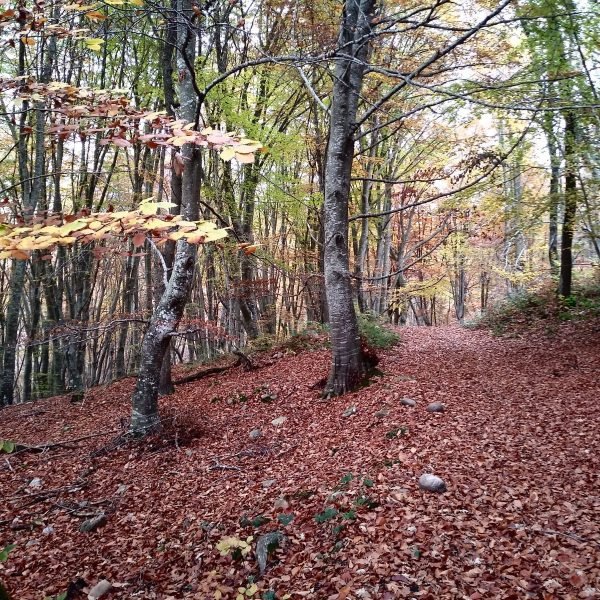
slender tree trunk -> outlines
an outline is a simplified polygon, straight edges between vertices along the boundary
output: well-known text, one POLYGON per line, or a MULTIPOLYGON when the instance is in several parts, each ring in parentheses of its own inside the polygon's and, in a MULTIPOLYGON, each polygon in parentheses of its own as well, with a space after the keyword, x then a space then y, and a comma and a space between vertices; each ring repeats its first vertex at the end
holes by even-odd
POLYGON ((564 213, 562 229, 561 250, 560 281, 559 294, 565 297, 571 296, 573 257, 572 246, 573 242, 577 209, 577 190, 576 185, 577 177, 575 161, 576 125, 575 115, 570 111, 565 113, 565 190, 564 213))
MULTIPOLYGON (((144 435, 160 427, 158 401, 161 367, 173 333, 183 315, 191 288, 196 263, 197 247, 180 239, 177 243, 171 276, 161 299, 152 316, 142 344, 141 361, 136 387, 132 398, 131 431, 134 435, 144 435)), ((189 122, 195 122, 198 100, 192 82, 193 73, 188 69, 195 61, 196 38, 193 29, 191 0, 180 0, 176 16, 178 25, 178 56, 177 63, 179 75, 180 117, 189 122)), ((201 156, 199 148, 187 143, 181 150, 185 165, 181 185, 181 214, 185 220, 197 220, 199 215, 200 176, 201 156)))
POLYGON ((549 215, 548 244, 548 258, 552 275, 557 276, 559 272, 558 239, 558 210, 560 194, 560 162, 559 151, 554 130, 554 117, 552 113, 548 112, 544 118, 543 127, 546 137, 550 163, 549 215))
POLYGON ((374 5, 374 0, 348 0, 344 6, 340 34, 340 54, 337 60, 331 108, 331 118, 325 177, 325 243, 324 247, 325 281, 332 347, 332 364, 324 395, 339 395, 353 389, 365 375, 367 367, 361 351, 361 344, 353 301, 353 293, 349 265, 348 232, 348 211, 351 172, 354 150, 354 137, 358 100, 364 76, 364 63, 368 55, 369 44, 363 39, 370 31, 374 5))
MULTIPOLYGON (((2 372, 0 378, 0 406, 14 403, 15 373, 20 315, 27 263, 22 260, 13 260, 9 287, 10 293, 6 312, 5 343, 2 355, 2 372)), ((31 218, 36 206, 31 204, 33 193, 29 178, 27 136, 22 133, 27 123, 28 103, 23 104, 20 118, 17 142, 18 166, 23 202, 23 210, 27 218, 31 218)), ((18 75, 23 76, 25 72, 25 46, 22 39, 19 43, 18 75)), ((20 27, 24 26, 25 22, 24 18, 19 20, 20 27)), ((38 115, 42 112, 36 111, 38 115)), ((36 126, 36 132, 39 122, 36 126)))

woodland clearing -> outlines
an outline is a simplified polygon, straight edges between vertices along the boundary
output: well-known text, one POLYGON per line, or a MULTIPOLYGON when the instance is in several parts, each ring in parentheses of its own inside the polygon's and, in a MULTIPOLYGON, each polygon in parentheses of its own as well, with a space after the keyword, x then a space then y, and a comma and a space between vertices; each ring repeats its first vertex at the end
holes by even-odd
POLYGON ((57 444, 39 452, 26 448, 1 456, 0 546, 16 544, 0 567, 0 578, 16 600, 53 598, 71 588, 69 597, 78 598, 75 581, 90 588, 104 578, 114 585, 105 598, 251 598, 363 599, 368 598, 571 599, 600 597, 600 379, 600 320, 536 330, 513 337, 493 337, 489 332, 458 327, 402 327, 400 345, 380 353, 380 376, 356 392, 324 402, 314 384, 327 375, 329 352, 319 348, 282 356, 263 353, 250 373, 238 367, 178 386, 175 394, 160 401, 173 422, 163 435, 110 448, 128 414, 134 378, 89 390, 82 404, 70 404, 68 395, 5 408, 0 413, 0 439, 38 446, 57 444), (265 574, 259 575, 255 552, 258 538, 268 531, 280 531, 286 539, 269 557, 265 574), (439 495, 418 489, 422 473, 433 473, 445 479, 447 491, 439 495), (83 520, 104 512, 107 524, 88 533, 79 531, 83 520), (427 404, 438 401, 446 405, 443 414, 427 413, 427 404), (414 408, 400 404, 405 397, 417 400, 414 408), (257 428, 261 435, 253 440, 248 434, 257 428))

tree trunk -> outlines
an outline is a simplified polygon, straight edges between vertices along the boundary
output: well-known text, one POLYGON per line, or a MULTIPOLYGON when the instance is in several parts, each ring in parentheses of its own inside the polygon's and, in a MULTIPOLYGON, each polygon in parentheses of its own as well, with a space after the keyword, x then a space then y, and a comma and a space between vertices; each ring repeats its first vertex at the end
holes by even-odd
MULTIPOLYGON (((191 288, 196 261, 197 247, 180 239, 177 243, 171 276, 161 299, 152 316, 142 344, 141 361, 136 387, 132 399, 132 409, 130 429, 134 435, 145 435, 160 427, 158 399, 162 363, 171 339, 183 314, 191 288)), ((192 23, 192 12, 191 0, 180 0, 175 18, 178 24, 178 53, 177 63, 179 75, 180 118, 195 124, 198 101, 193 85, 193 74, 188 70, 195 60, 196 40, 192 23)), ((188 143, 182 147, 181 152, 185 166, 182 176, 181 203, 181 214, 185 220, 199 220, 200 173, 201 157, 199 148, 188 143)))
POLYGON ((574 233, 577 208, 577 196, 576 183, 577 177, 575 161, 576 125, 575 115, 571 112, 566 112, 564 116, 565 122, 565 189, 564 210, 561 243, 560 285, 559 290, 560 295, 566 297, 571 295, 573 258, 572 253, 572 248, 574 233))
POLYGON ((325 244, 324 249, 325 283, 331 331, 332 359, 330 374, 324 392, 326 396, 339 395, 353 389, 366 374, 367 365, 362 355, 360 338, 354 306, 349 263, 348 236, 348 211, 351 172, 354 150, 354 137, 358 100, 364 76, 364 63, 368 55, 369 43, 363 39, 370 32, 370 23, 374 9, 374 0, 348 0, 343 11, 340 35, 340 53, 337 60, 331 108, 331 118, 325 177, 325 244))

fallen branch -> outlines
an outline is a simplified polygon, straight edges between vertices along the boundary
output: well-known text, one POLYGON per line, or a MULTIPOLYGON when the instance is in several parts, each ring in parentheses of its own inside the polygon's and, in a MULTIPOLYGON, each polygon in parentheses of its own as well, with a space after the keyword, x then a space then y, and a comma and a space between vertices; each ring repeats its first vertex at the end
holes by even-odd
POLYGON ((242 469, 236 466, 229 465, 223 464, 217 461, 214 462, 217 463, 213 465, 208 468, 209 471, 220 469, 221 470, 230 470, 241 471, 242 469))
POLYGON ((15 451, 9 454, 12 456, 27 452, 44 452, 47 450, 58 447, 70 447, 70 445, 93 438, 111 434, 119 432, 117 430, 112 430, 110 431, 100 432, 61 442, 51 443, 45 443, 41 445, 30 445, 18 443, 15 443, 15 451))
POLYGON ((221 367, 215 367, 204 370, 197 373, 180 378, 172 382, 175 385, 179 385, 195 381, 211 375, 218 374, 240 365, 240 361, 239 360, 234 363, 221 367))
POLYGON ((256 369, 256 366, 248 356, 238 350, 235 350, 231 352, 238 357, 238 360, 231 364, 220 367, 214 367, 206 369, 194 374, 182 377, 172 382, 175 385, 180 385, 198 380, 211 375, 222 373, 230 369, 242 366, 247 371, 256 369))

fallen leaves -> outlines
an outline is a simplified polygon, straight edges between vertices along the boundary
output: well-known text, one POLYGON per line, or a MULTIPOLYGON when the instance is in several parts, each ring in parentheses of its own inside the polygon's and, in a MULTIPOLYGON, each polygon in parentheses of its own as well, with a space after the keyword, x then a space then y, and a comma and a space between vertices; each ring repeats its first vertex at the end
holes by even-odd
POLYGON ((328 352, 315 350, 272 360, 263 358, 253 372, 235 368, 181 386, 162 404, 196 426, 196 433, 174 444, 160 437, 98 453, 115 435, 84 440, 69 450, 48 443, 68 440, 65 425, 75 428, 81 438, 116 426, 128 413, 133 380, 122 380, 105 389, 88 390, 85 405, 72 406, 66 396, 36 403, 46 409, 42 416, 31 413, 31 405, 16 406, 0 412, 0 439, 48 448, 46 452, 1 454, 0 475, 5 496, 16 500, 0 505, 0 540, 14 546, 3 562, 2 578, 16 597, 26 600, 61 594, 73 580, 123 582, 105 595, 111 598, 276 598, 362 598, 495 599, 530 598, 571 600, 598 597, 600 540, 598 482, 600 467, 600 414, 597 409, 600 361, 598 329, 582 324, 565 326, 555 338, 500 339, 460 328, 402 329, 403 345, 381 354, 384 377, 351 396, 322 402, 312 385, 327 374, 328 352), (262 578, 256 567, 257 539, 280 528, 287 544, 270 552, 262 578), (444 495, 420 491, 418 478, 427 471, 439 474, 449 485, 444 495), (105 526, 87 534, 78 532, 84 510, 94 515, 111 511, 105 526), (426 412, 427 405, 439 401, 448 409, 440 415, 426 412), (568 367, 562 356, 577 352, 577 368, 568 367), (45 482, 40 492, 26 488, 36 476, 45 482), (341 416, 349 404, 357 409, 350 419, 341 416), (417 400, 412 409, 400 404, 406 396, 417 400), (252 442, 247 432, 258 429, 263 434, 252 442), (241 543, 240 557, 233 558, 234 545, 241 543), (214 468, 221 461, 234 469, 214 468), (272 425, 281 414, 286 424, 272 425), (388 439, 388 431, 406 431, 388 439), (260 401, 268 388, 269 402, 260 401), (551 376, 560 367, 562 377, 551 376))

